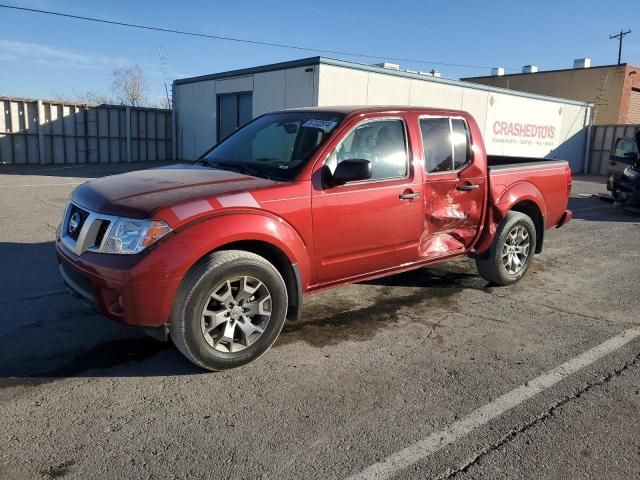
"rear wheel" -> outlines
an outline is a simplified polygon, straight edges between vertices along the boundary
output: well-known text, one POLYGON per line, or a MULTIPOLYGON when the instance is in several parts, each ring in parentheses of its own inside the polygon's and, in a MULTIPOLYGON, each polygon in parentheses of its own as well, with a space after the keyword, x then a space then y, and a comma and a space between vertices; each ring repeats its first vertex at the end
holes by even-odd
POLYGON ((536 243, 536 231, 533 222, 529 216, 519 212, 511 211, 507 215, 498 228, 490 248, 485 254, 476 258, 476 265, 481 276, 490 282, 497 285, 507 285, 515 283, 522 278, 527 271, 533 259, 536 243))
POLYGON ((178 349, 193 363, 210 370, 222 370, 243 365, 258 358, 275 342, 285 321, 287 309, 287 293, 284 281, 276 268, 264 258, 249 252, 228 250, 213 253, 193 268, 183 280, 174 304, 170 321, 170 334, 178 349))

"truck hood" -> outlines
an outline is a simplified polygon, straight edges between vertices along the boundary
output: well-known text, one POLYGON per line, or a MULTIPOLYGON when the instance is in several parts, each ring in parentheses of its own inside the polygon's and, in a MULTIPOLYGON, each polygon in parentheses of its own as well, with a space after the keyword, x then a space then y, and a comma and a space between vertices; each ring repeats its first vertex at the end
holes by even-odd
POLYGON ((134 218, 145 218, 158 209, 193 199, 204 198, 236 192, 245 192, 278 184, 278 182, 228 171, 214 169, 206 166, 187 164, 179 164, 104 177, 86 182, 75 189, 72 194, 72 200, 80 206, 99 213, 134 218))

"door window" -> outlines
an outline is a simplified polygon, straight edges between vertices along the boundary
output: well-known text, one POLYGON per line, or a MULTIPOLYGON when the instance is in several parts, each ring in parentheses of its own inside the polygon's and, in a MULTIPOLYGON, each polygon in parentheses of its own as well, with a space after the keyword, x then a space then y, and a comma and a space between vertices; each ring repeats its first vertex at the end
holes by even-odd
POLYGON ((471 160, 470 136, 467 124, 463 119, 437 118, 422 118, 420 122, 423 143, 425 167, 428 173, 449 172, 459 170, 471 160))
POLYGON ((350 159, 359 159, 370 160, 372 167, 372 173, 371 180, 376 180, 407 177, 408 173, 408 159, 404 124, 402 120, 379 120, 366 122, 354 129, 330 155, 324 165, 333 173, 340 162, 350 159))
POLYGON ((638 147, 636 144, 636 142, 630 139, 617 139, 616 146, 614 156, 618 157, 627 158, 636 158, 638 154, 638 147))

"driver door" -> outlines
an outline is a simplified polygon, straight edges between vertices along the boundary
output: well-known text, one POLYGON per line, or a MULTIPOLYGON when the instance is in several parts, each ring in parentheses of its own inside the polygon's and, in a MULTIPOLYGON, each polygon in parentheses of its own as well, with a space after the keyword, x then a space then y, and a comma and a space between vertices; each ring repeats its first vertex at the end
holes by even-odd
POLYGON ((333 186, 326 181, 314 188, 312 216, 317 279, 320 285, 383 270, 417 260, 418 245, 422 228, 422 173, 413 171, 411 164, 412 156, 405 122, 402 118, 378 117, 355 123, 316 171, 316 177, 325 173, 329 178, 340 162, 350 159, 363 159, 371 161, 372 175, 368 180, 350 182, 339 186, 333 186))

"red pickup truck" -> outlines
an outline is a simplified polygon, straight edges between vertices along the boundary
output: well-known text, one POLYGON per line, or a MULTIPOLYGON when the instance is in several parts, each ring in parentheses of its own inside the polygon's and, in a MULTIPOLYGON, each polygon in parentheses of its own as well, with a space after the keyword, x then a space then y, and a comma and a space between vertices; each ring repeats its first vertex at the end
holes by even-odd
POLYGON ((280 111, 258 117, 216 145, 195 162, 128 173, 90 181, 74 189, 57 236, 56 246, 61 275, 70 291, 111 319, 144 328, 167 339, 168 334, 185 357, 205 369, 218 370, 239 366, 260 357, 275 341, 286 319, 295 320, 301 318, 303 296, 324 289, 422 267, 465 255, 475 258, 480 275, 493 284, 506 285, 519 281, 542 248, 545 229, 565 225, 572 217, 567 208, 572 173, 564 160, 509 164, 495 159, 490 167, 479 128, 471 115, 460 111, 404 107, 336 107, 280 111))

